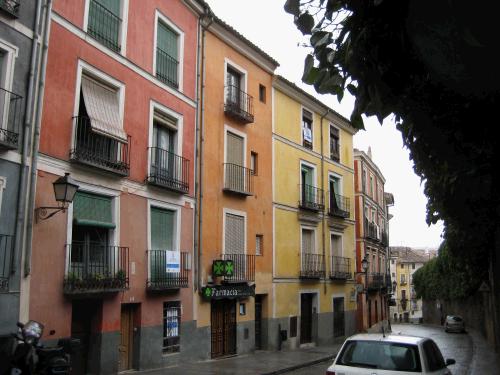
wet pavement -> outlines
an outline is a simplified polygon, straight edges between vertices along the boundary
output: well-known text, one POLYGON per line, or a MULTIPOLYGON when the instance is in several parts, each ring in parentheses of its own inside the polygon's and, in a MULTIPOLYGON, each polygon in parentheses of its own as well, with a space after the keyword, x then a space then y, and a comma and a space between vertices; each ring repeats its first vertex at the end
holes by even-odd
MULTIPOLYGON (((251 354, 241 355, 223 359, 194 362, 184 362, 177 366, 156 370, 142 371, 138 373, 151 375, 170 374, 189 375, 196 374, 219 375, 231 374, 246 375, 274 375, 278 374, 299 375, 324 375, 341 345, 323 346, 297 350, 269 351, 257 351, 251 354)), ((454 375, 500 375, 500 366, 499 357, 492 350, 479 333, 469 328, 466 334, 456 333, 445 333, 442 327, 437 326, 414 324, 392 324, 393 333, 399 332, 405 334, 428 337, 432 338, 438 345, 445 359, 452 358, 456 360, 456 364, 448 367, 454 375)))

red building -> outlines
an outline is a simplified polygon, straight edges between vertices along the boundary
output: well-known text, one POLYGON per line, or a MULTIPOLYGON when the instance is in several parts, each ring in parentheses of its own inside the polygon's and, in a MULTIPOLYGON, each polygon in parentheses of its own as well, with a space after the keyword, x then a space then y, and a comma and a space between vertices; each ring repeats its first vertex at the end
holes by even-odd
POLYGON ((68 172, 80 187, 69 209, 47 218, 50 211, 37 210, 37 222, 33 229, 32 272, 30 283, 29 317, 45 324, 45 332, 57 331, 50 339, 71 336, 82 339, 81 355, 75 358, 74 373, 112 373, 133 368, 156 368, 172 364, 190 352, 189 342, 184 340, 194 328, 192 287, 193 229, 195 204, 194 187, 198 30, 201 7, 192 0, 149 1, 111 0, 56 0, 53 4, 38 166, 35 207, 56 206, 52 183, 68 172))
POLYGON ((357 315, 358 331, 364 331, 371 330, 379 332, 382 324, 387 325, 389 314, 388 302, 391 285, 389 269, 389 221, 391 217, 388 211, 388 207, 394 204, 392 194, 385 193, 384 189, 385 179, 377 165, 373 161, 370 147, 367 153, 354 149, 355 189, 356 236, 356 261, 357 283, 363 285, 363 293, 358 293, 358 308, 357 315))

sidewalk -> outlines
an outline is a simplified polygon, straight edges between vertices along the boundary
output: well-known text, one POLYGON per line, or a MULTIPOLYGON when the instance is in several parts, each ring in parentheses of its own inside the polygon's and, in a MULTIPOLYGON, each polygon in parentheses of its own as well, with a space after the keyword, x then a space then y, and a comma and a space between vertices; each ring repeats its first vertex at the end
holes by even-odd
POLYGON ((499 354, 494 352, 494 351, 481 334, 477 331, 468 327, 467 332, 472 340, 473 348, 472 361, 470 365, 469 372, 470 375, 497 374, 500 370, 500 358, 499 354))
MULTIPOLYGON (((168 367, 163 369, 143 371, 137 372, 146 375, 174 374, 177 375, 192 375, 196 374, 217 375, 231 374, 246 375, 270 375, 281 374, 317 363, 325 361, 331 361, 334 357, 340 348, 341 344, 330 346, 322 346, 295 350, 269 351, 257 351, 252 354, 248 354, 240 355, 223 359, 211 360, 189 363, 182 363, 177 366, 168 367)), ((325 369, 330 363, 325 362, 325 369)))

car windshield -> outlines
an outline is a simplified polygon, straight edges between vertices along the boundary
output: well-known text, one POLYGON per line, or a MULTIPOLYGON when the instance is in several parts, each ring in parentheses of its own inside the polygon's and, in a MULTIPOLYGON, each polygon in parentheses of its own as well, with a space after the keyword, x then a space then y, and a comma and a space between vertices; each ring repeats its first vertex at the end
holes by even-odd
POLYGON ((345 344, 342 351, 337 360, 336 364, 346 366, 379 369, 396 371, 417 372, 421 372, 421 367, 418 352, 418 347, 414 345, 398 343, 377 341, 350 340, 345 344))
POLYGON ((452 316, 451 319, 456 322, 461 322, 462 320, 462 318, 457 316, 452 316))

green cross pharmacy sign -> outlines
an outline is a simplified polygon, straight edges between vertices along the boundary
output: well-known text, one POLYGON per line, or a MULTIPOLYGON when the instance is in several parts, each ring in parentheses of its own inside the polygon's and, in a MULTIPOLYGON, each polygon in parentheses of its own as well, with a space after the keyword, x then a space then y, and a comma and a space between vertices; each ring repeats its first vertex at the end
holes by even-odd
POLYGON ((220 260, 214 260, 212 266, 212 276, 215 277, 230 277, 234 275, 234 262, 231 260, 222 260, 218 259, 220 260))

